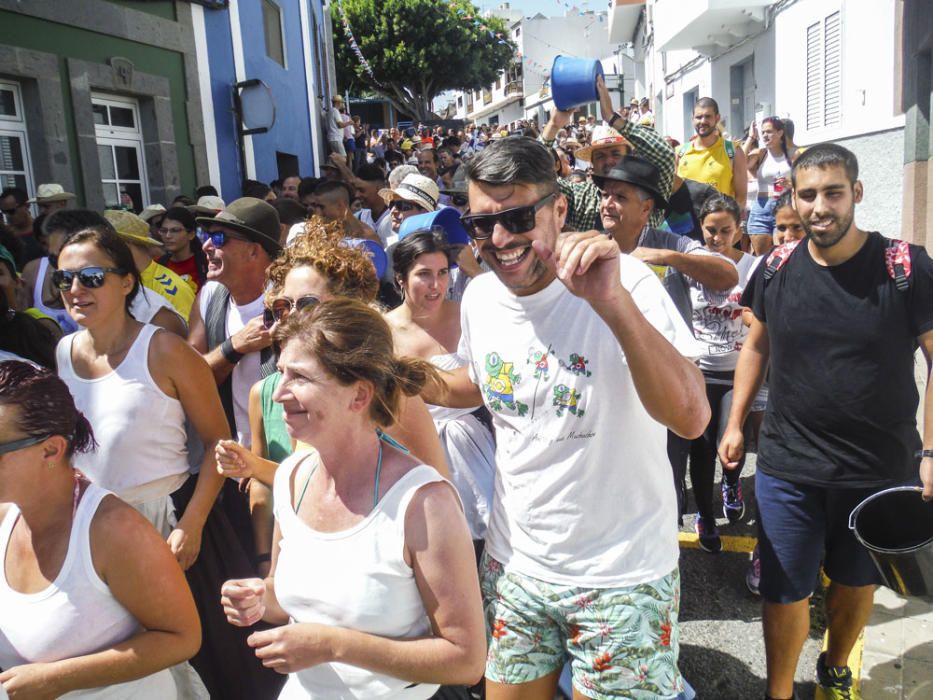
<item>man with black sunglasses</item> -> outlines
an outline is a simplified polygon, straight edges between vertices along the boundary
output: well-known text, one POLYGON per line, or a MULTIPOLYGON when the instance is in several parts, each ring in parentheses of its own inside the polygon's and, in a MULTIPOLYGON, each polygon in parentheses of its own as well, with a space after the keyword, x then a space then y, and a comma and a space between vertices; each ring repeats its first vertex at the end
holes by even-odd
POLYGON ((624 695, 639 681, 655 688, 657 697, 673 698, 684 689, 677 667, 679 582, 676 504, 665 447, 665 427, 691 439, 701 434, 711 415, 699 369, 686 357, 700 354, 691 333, 653 272, 636 258, 620 254, 617 242, 597 231, 561 233, 567 214, 567 200, 557 189, 550 152, 536 140, 503 137, 465 164, 471 212, 463 221, 493 273, 477 277, 466 290, 462 305, 462 332, 458 353, 468 365, 445 374, 446 396, 425 392, 426 401, 459 407, 486 404, 497 434, 496 489, 480 574, 491 639, 486 671, 488 700, 510 697, 551 700, 564 662, 571 659, 575 685, 601 697, 624 695))

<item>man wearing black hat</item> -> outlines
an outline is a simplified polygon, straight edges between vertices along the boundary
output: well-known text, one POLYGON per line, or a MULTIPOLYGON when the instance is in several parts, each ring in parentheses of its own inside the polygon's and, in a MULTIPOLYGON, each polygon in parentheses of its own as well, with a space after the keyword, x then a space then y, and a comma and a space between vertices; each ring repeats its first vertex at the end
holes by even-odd
MULTIPOLYGON (((687 237, 652 228, 647 223, 654 207, 665 209, 666 203, 660 192, 658 169, 651 163, 641 158, 626 156, 605 176, 593 176, 593 181, 600 192, 600 212, 606 231, 618 244, 621 251, 638 258, 654 268, 688 326, 692 328, 692 307, 688 276, 705 288, 707 294, 728 293, 739 283, 735 264, 723 256, 707 251, 700 243, 687 237)), ((668 454, 674 473, 678 499, 678 515, 682 516, 685 510, 686 488, 685 481, 690 442, 668 431, 668 454)), ((700 542, 711 551, 717 550, 718 534, 711 533, 700 542)))
POLYGON ((207 282, 200 291, 190 318, 189 342, 201 352, 213 370, 232 432, 241 444, 249 445, 251 440, 247 410, 249 390, 252 384, 275 369, 270 336, 262 323, 265 270, 282 249, 279 243, 280 229, 278 213, 270 204, 256 198, 244 197, 231 203, 214 217, 197 217, 197 223, 203 228, 203 249, 208 261, 207 282))

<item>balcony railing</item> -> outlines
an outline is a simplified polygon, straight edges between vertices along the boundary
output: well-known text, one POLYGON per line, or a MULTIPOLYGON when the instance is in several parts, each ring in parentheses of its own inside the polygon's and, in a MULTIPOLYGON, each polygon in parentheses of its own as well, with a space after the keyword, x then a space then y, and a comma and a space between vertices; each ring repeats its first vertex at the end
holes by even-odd
POLYGON ((507 84, 505 90, 505 95, 523 95, 523 85, 521 81, 512 81, 507 84))

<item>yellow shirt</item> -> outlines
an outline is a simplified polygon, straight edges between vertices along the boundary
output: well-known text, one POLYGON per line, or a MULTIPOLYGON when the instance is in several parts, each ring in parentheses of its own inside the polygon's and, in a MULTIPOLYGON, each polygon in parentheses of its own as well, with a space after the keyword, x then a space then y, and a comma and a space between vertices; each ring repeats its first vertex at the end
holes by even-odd
POLYGON ((711 185, 721 193, 735 197, 733 181, 733 162, 726 150, 724 139, 720 136, 716 142, 709 148, 698 147, 699 141, 692 141, 680 157, 677 171, 677 175, 683 179, 689 179, 711 185))
POLYGON ((140 276, 142 285, 158 293, 171 303, 174 308, 187 322, 194 302, 195 296, 193 290, 187 282, 171 270, 153 261, 141 272, 140 276))

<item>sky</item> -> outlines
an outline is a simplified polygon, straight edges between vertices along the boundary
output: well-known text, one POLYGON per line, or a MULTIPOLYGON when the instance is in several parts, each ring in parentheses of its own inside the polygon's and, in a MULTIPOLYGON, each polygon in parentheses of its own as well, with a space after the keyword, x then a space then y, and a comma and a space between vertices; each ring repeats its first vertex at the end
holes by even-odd
MULTIPOLYGON (((520 10, 527 16, 531 16, 539 12, 548 17, 565 15, 569 6, 575 6, 582 10, 600 10, 607 9, 607 3, 603 0, 589 0, 585 2, 581 0, 576 1, 570 0, 508 0, 511 7, 520 10)), ((474 5, 483 10, 497 9, 505 0, 472 0, 474 5)))

